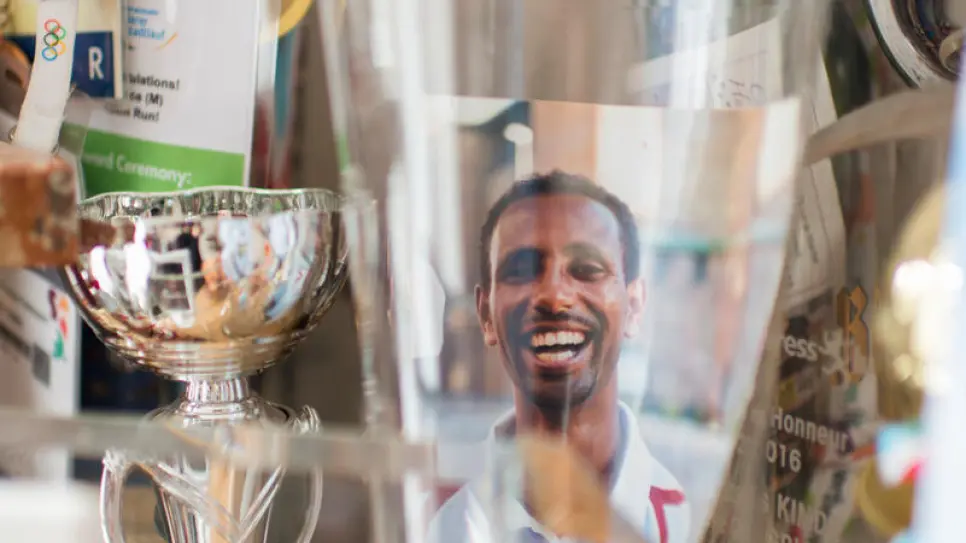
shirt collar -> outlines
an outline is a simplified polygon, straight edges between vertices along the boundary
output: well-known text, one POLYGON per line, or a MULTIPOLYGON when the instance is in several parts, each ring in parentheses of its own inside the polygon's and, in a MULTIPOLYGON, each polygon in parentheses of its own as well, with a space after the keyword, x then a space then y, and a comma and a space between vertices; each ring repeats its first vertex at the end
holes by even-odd
MULTIPOLYGON (((632 410, 625 403, 619 402, 621 435, 610 493, 612 506, 629 520, 643 522, 647 517, 649 506, 648 494, 651 483, 652 457, 642 438, 637 419, 632 410)), ((500 523, 486 523, 492 526, 504 526, 509 536, 492 541, 516 541, 512 537, 522 530, 531 529, 544 536, 550 541, 559 541, 556 537, 546 532, 526 510, 520 500, 520 495, 522 476, 507 476, 507 483, 496 489, 491 477, 484 477, 472 485, 472 497, 480 501, 471 506, 474 523, 478 525, 482 522, 481 516, 500 518, 500 523)), ((515 432, 515 413, 511 411, 501 417, 491 429, 489 439, 491 445, 499 437, 513 436, 515 432)))

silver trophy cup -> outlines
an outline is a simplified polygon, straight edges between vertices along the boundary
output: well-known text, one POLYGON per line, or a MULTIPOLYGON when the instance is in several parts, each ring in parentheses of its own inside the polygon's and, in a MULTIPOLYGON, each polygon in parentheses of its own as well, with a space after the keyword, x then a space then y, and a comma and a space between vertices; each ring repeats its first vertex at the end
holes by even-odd
MULTIPOLYGON (((82 218, 105 225, 105 240, 82 253, 78 263, 65 269, 66 281, 80 310, 101 340, 130 363, 186 384, 179 400, 147 416, 169 428, 261 426, 289 428, 298 432, 312 432, 320 426, 316 413, 308 406, 299 411, 265 401, 251 391, 247 378, 284 358, 327 311, 346 278, 346 245, 342 224, 342 200, 325 190, 272 191, 240 188, 208 188, 176 193, 111 193, 87 199, 78 207, 82 218)), ((126 476, 135 468, 145 471, 156 486, 169 543, 244 543, 265 541, 270 507, 284 475, 282 467, 269 474, 242 469, 212 458, 201 466, 190 465, 185 458, 153 458, 142 452, 112 451, 105 456, 101 488, 102 525, 108 543, 124 541, 120 518, 121 492, 126 476)), ((309 506, 299 541, 308 541, 314 531, 322 494, 321 474, 312 477, 309 506)))

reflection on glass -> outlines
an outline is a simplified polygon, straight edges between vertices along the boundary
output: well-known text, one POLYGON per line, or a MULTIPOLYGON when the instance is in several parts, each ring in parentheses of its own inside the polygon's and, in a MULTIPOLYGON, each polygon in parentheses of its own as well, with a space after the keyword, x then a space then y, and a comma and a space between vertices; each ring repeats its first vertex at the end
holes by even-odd
POLYGON ((555 541, 578 537, 534 516, 529 479, 521 475, 493 485, 486 453, 500 439, 535 434, 564 440, 596 471, 615 507, 646 541, 673 543, 703 540, 713 510, 712 535, 749 542, 779 524, 769 493, 765 443, 768 425, 742 424, 755 393, 761 395, 752 411, 767 409, 768 393, 755 387, 763 345, 778 293, 804 126, 802 100, 817 67, 821 3, 684 3, 636 5, 550 0, 460 2, 404 0, 392 3, 348 4, 325 12, 329 75, 346 191, 355 202, 370 203, 374 213, 352 225, 355 288, 371 420, 380 430, 398 422, 407 439, 478 443, 478 455, 437 454, 438 477, 407 481, 405 525, 408 539, 514 541, 519 535, 555 541), (719 490, 733 483, 732 501, 715 506, 719 490), (742 429, 746 453, 730 458, 742 429))

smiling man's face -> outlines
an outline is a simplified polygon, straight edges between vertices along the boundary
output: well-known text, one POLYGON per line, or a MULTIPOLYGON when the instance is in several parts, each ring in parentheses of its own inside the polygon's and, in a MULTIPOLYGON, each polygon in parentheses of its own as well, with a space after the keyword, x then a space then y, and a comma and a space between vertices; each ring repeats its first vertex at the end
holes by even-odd
POLYGON ((488 287, 477 289, 477 306, 485 342, 491 346, 499 346, 504 363, 519 392, 541 410, 559 410, 582 404, 611 379, 620 354, 623 338, 633 336, 644 298, 638 281, 629 282, 625 279, 620 227, 615 215, 604 205, 583 195, 562 194, 528 197, 509 205, 497 222, 489 249, 490 269, 488 287))

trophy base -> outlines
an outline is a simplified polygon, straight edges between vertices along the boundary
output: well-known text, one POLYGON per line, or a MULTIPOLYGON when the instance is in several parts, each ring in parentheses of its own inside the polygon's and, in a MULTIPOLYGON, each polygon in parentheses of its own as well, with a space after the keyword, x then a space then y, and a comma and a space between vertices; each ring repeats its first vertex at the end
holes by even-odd
POLYGON ((252 390, 246 376, 219 379, 189 380, 184 381, 184 390, 174 402, 152 411, 145 418, 171 426, 188 428, 195 425, 210 426, 214 424, 258 423, 268 426, 286 428, 299 423, 294 409, 265 400, 252 390))
MULTIPOLYGON (((105 540, 110 543, 124 541, 120 523, 121 489, 131 469, 140 469, 150 477, 158 498, 157 517, 161 534, 168 543, 263 543, 267 541, 268 520, 273 501, 284 479, 284 470, 280 467, 269 472, 239 467, 228 460, 209 457, 203 464, 193 465, 185 458, 150 458, 133 453, 113 451, 105 455, 101 489, 101 510, 105 540)), ((316 411, 306 407, 299 411, 264 400, 252 392, 246 379, 238 377, 216 380, 188 381, 181 397, 172 404, 155 410, 147 418, 175 431, 179 428, 252 425, 287 429, 300 433, 319 431, 320 424, 316 411)), ((314 531, 321 502, 321 474, 315 474, 309 482, 309 501, 301 541, 307 541, 314 531)))

